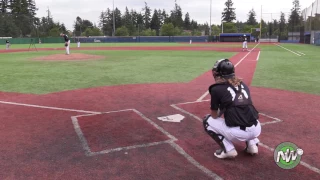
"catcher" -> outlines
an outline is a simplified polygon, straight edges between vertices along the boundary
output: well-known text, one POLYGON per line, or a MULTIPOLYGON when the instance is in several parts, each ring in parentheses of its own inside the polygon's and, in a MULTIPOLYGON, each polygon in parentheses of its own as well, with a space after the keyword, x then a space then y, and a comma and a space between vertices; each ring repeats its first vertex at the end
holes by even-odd
POLYGON ((259 141, 258 137, 261 132, 261 126, 258 120, 259 114, 253 105, 249 89, 247 85, 238 78, 235 75, 234 65, 227 59, 221 59, 215 63, 212 72, 216 83, 210 86, 209 90, 211 97, 211 113, 204 117, 203 122, 204 128, 205 130, 213 140, 217 142, 221 149, 216 151, 214 154, 217 158, 233 158, 237 156, 237 152, 232 142, 246 142, 245 152, 254 155, 258 153, 258 145, 259 141), (224 118, 220 117, 224 114, 224 118))
POLYGON ((70 53, 70 41, 69 37, 65 34, 61 33, 60 36, 64 38, 66 51, 66 55, 69 55, 70 53))

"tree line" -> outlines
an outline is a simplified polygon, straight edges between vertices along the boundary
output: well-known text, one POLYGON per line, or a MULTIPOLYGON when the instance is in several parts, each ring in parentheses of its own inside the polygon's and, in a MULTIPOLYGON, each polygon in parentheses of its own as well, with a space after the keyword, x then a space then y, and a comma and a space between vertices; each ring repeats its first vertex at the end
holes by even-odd
MULTIPOLYGON (((194 18, 193 20, 188 12, 183 13, 181 6, 175 1, 174 7, 168 12, 164 9, 153 9, 145 2, 141 10, 129 9, 127 6, 123 12, 117 7, 113 10, 108 8, 100 13, 97 24, 78 16, 75 20, 73 25, 73 29, 68 30, 63 23, 55 22, 48 8, 46 17, 36 17, 36 13, 37 9, 35 0, 0 0, 0 36, 5 37, 58 37, 60 32, 68 33, 72 36, 165 36, 189 36, 210 35, 210 30, 212 35, 219 35, 222 31, 222 27, 220 23, 216 25, 214 24, 210 27, 207 22, 202 24, 198 23, 194 18)), ((292 5, 291 13, 287 21, 283 12, 278 19, 274 19, 270 22, 261 21, 261 34, 265 36, 278 36, 286 38, 291 31, 299 31, 303 24, 301 14, 299 0, 293 0, 292 5)), ((244 22, 237 20, 235 9, 232 0, 226 0, 225 7, 222 12, 221 17, 223 21, 223 33, 251 33, 257 37, 260 33, 256 28, 260 28, 260 23, 256 18, 256 12, 252 8, 248 13, 248 19, 244 22)), ((307 21, 315 21, 313 18, 307 21)))

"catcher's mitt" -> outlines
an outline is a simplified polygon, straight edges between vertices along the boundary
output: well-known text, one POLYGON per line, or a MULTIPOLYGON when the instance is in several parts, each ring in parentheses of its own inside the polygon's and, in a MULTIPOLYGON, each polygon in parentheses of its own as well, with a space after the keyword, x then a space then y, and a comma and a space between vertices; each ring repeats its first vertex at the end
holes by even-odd
POLYGON ((65 47, 69 46, 68 45, 68 43, 65 43, 65 47))

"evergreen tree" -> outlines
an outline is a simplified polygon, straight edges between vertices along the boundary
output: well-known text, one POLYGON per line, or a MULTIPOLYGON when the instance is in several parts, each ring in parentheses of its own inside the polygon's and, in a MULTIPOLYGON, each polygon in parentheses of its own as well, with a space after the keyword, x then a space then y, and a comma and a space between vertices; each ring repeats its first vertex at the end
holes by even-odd
POLYGON ((184 23, 184 29, 187 30, 191 30, 191 25, 189 13, 187 12, 185 16, 184 23))
POLYGON ((122 22, 123 24, 127 29, 129 33, 129 35, 132 35, 133 34, 135 30, 133 22, 133 20, 132 16, 127 7, 126 6, 125 12, 122 18, 122 22))
POLYGON ((144 25, 146 29, 149 29, 150 28, 151 20, 151 10, 149 6, 148 6, 146 2, 145 3, 145 7, 143 8, 144 14, 143 18, 144 22, 144 25))
POLYGON ((164 8, 161 15, 162 16, 163 22, 164 24, 168 24, 172 22, 169 16, 166 12, 164 8))
POLYGON ((300 13, 300 5, 299 0, 293 0, 293 9, 292 7, 291 12, 288 23, 289 29, 289 30, 293 32, 295 31, 299 31, 300 30, 296 27, 299 26, 300 26, 300 22, 301 18, 300 13))
POLYGON ((159 9, 157 13, 158 13, 159 21, 160 22, 160 26, 162 26, 164 22, 164 18, 163 18, 161 9, 159 9))
POLYGON ((250 25, 257 25, 258 24, 256 18, 256 14, 254 10, 255 9, 251 9, 248 15, 248 17, 247 24, 250 25))
POLYGON ((35 17, 36 13, 36 12, 38 9, 36 6, 35 0, 27 0, 28 6, 28 13, 32 16, 30 17, 35 17))
POLYGON ((222 13, 222 20, 228 22, 234 22, 232 21, 236 20, 235 8, 233 8, 233 4, 232 0, 227 0, 225 3, 226 8, 224 8, 224 11, 222 13))
POLYGON ((181 7, 177 4, 176 0, 175 1, 175 6, 173 10, 171 11, 171 15, 170 17, 172 22, 174 26, 175 27, 182 28, 184 24, 184 22, 182 16, 182 12, 181 7))
POLYGON ((284 32, 285 30, 286 22, 285 15, 282 11, 281 13, 280 19, 279 23, 279 26, 280 32, 284 32))
POLYGON ((0 0, 0 13, 6 13, 7 12, 8 4, 9 6, 8 1, 9 0, 0 0))
POLYGON ((155 9, 153 14, 150 26, 151 29, 156 31, 157 35, 159 34, 160 26, 161 24, 160 19, 158 13, 159 12, 155 9))
POLYGON ((197 30, 198 28, 198 23, 194 20, 192 20, 191 23, 191 30, 197 30))

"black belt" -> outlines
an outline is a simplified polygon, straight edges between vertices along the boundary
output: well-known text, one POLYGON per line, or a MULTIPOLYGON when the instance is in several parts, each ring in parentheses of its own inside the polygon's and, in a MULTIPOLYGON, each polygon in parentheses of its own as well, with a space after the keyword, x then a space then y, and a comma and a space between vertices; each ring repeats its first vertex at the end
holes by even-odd
MULTIPOLYGON (((244 131, 246 130, 246 126, 240 126, 240 129, 244 131)), ((256 121, 252 124, 256 126, 257 126, 258 122, 259 121, 256 121)), ((250 125, 249 127, 251 127, 250 125)))

